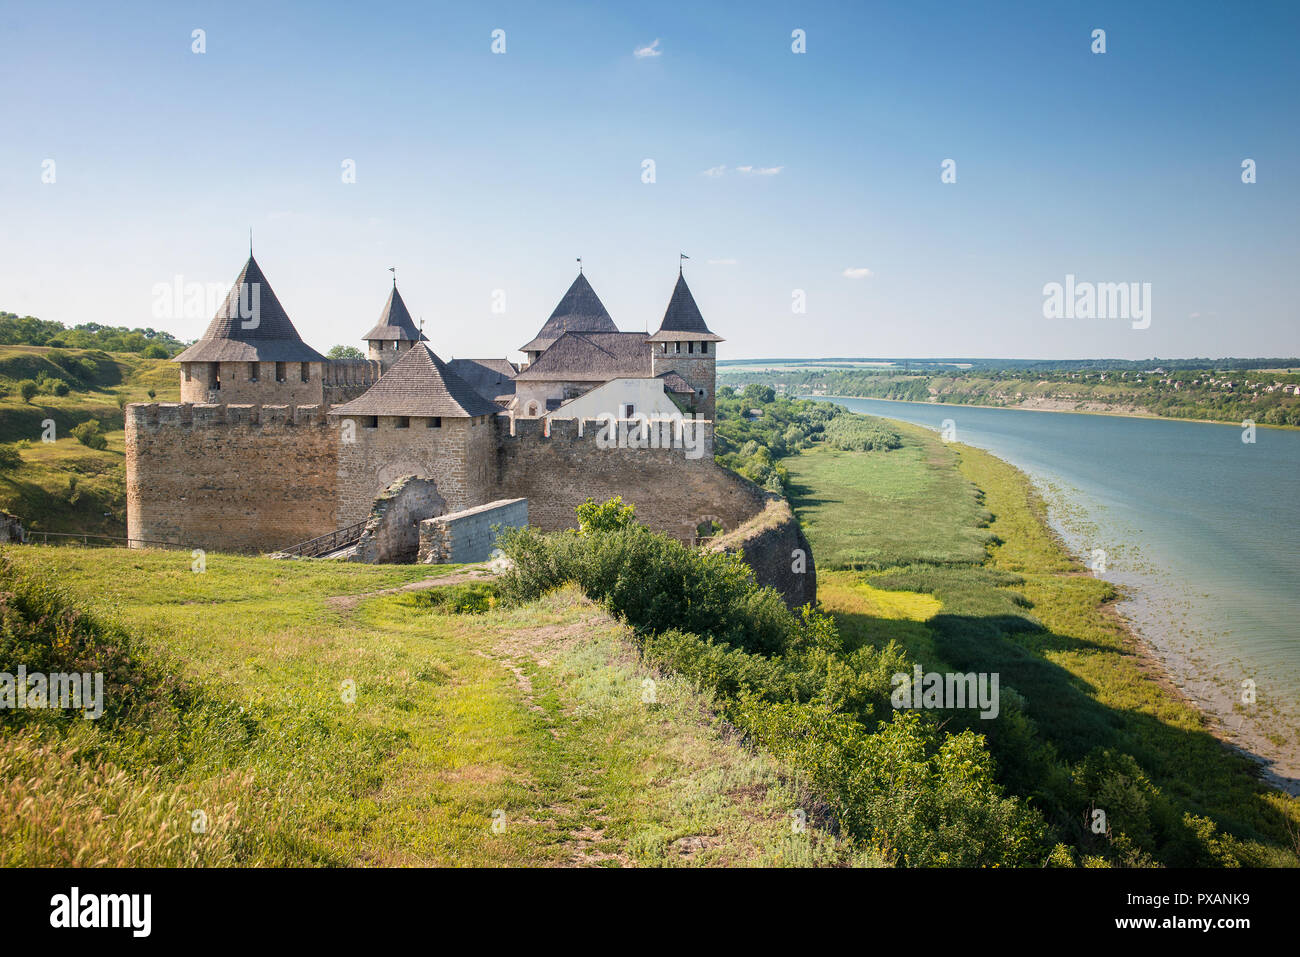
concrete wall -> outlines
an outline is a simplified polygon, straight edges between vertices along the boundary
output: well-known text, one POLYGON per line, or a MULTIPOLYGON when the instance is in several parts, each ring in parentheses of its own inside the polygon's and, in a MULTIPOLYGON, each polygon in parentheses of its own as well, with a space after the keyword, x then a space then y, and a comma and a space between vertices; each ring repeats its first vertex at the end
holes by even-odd
POLYGON ((419 524, 419 562, 434 564, 481 562, 489 559, 500 529, 525 526, 529 523, 528 503, 525 498, 496 501, 467 510, 424 520, 419 524))
POLYGON ((308 379, 304 382, 302 376, 303 363, 289 362, 278 364, 274 362, 223 362, 219 363, 181 362, 181 401, 191 403, 250 404, 298 406, 319 405, 323 403, 322 363, 307 363, 308 379), (213 373, 219 366, 220 390, 213 389, 213 373), (277 380, 277 365, 282 366, 283 382, 277 380))
POLYGON ((439 427, 429 427, 430 419, 409 416, 409 426, 401 429, 399 417, 379 416, 377 427, 370 427, 368 417, 330 415, 331 420, 340 423, 340 431, 351 420, 354 442, 341 441, 338 448, 337 491, 337 510, 340 527, 365 519, 376 497, 395 479, 411 474, 434 480, 449 510, 459 511, 493 499, 495 444, 494 416, 481 416, 473 419, 443 417, 439 427))
POLYGON ((129 537, 213 550, 244 552, 273 551, 337 529, 337 437, 319 406, 297 407, 159 403, 126 406, 126 485, 129 537))
POLYGON ((635 505, 640 522, 681 540, 693 539, 698 525, 707 519, 718 521, 725 530, 733 530, 765 507, 764 493, 757 486, 713 464, 712 422, 698 423, 703 441, 700 458, 688 458, 683 447, 651 449, 619 447, 601 448, 597 440, 604 427, 592 420, 553 420, 518 419, 513 422, 515 436, 509 435, 509 421, 499 424, 497 450, 497 498, 528 498, 531 523, 547 531, 576 526, 575 508, 589 497, 601 502, 618 495, 635 505))
POLYGON ((387 486, 374 502, 363 533, 349 560, 370 563, 407 563, 415 561, 420 545, 420 522, 446 512, 446 504, 433 481, 406 475, 387 486))

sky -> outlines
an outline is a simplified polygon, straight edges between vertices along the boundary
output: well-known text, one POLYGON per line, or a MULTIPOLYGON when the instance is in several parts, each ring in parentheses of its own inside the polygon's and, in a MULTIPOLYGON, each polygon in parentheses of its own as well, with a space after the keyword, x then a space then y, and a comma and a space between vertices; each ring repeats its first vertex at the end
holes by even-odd
POLYGON ((321 350, 358 341, 379 315, 393 278, 441 357, 511 356, 537 332, 576 274, 576 259, 622 330, 657 329, 685 252, 685 275, 725 358, 852 356, 1082 358, 1300 355, 1300 56, 1300 3, 1271 3, 658 3, 56 3, 0 3, 0 309, 52 320, 166 329, 184 340, 200 336, 213 310, 167 299, 164 288, 228 288, 246 260, 251 229, 257 259, 304 340, 321 350), (1045 316, 1045 286, 1074 283, 1136 283, 1151 290, 1147 317, 1045 316), (1243 161, 1254 160, 1255 183, 1243 183, 1243 161))

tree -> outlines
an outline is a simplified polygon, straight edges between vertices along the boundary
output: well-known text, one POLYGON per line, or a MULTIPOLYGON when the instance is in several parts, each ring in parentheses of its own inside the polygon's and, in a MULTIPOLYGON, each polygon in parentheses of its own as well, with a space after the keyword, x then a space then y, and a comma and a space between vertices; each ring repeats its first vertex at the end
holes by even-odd
POLYGON ((25 379, 19 382, 19 390, 25 402, 30 402, 32 398, 37 394, 38 387, 35 381, 31 379, 25 379))
POLYGON ((635 523, 635 505, 624 504, 620 495, 603 503, 596 503, 593 498, 589 498, 575 509, 579 522, 579 532, 584 535, 603 532, 617 531, 635 523))
POLYGON ((361 359, 365 358, 362 352, 357 348, 353 346, 335 345, 327 352, 327 357, 331 359, 361 359))

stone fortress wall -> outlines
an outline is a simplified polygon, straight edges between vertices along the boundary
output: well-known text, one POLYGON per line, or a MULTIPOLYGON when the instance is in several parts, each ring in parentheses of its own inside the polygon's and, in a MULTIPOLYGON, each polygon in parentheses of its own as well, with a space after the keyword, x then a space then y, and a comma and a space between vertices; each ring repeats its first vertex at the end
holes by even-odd
POLYGON ((128 537, 225 551, 258 552, 278 550, 368 518, 376 497, 397 478, 415 474, 433 480, 449 511, 461 511, 499 499, 528 498, 530 521, 547 531, 576 525, 575 507, 589 497, 601 501, 619 495, 636 506, 641 522, 682 540, 692 539, 700 522, 712 520, 731 531, 765 507, 762 490, 713 464, 712 423, 686 421, 683 427, 697 432, 662 432, 666 448, 636 448, 640 424, 624 421, 615 447, 601 448, 601 421, 511 419, 505 415, 442 420, 436 428, 420 417, 354 417, 343 420, 318 406, 264 406, 151 403, 128 405, 126 413, 128 537))
POLYGON ((169 403, 130 404, 125 409, 128 537, 227 552, 266 552, 318 536, 337 528, 337 435, 321 406, 263 406, 169 403))

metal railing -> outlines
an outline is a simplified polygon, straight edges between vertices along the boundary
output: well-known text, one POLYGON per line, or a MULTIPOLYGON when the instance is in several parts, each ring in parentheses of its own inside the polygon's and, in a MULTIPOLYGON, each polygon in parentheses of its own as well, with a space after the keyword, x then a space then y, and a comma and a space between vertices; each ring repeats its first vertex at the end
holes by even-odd
POLYGON ((51 544, 50 538, 59 539, 53 544, 77 544, 100 547, 127 547, 140 546, 184 549, 190 547, 180 543, 115 536, 96 533, 61 533, 38 530, 25 530, 23 544, 51 544))
POLYGON ((366 519, 351 525, 312 539, 279 550, 280 554, 302 557, 317 557, 337 550, 353 543, 359 539, 366 524, 366 519))

